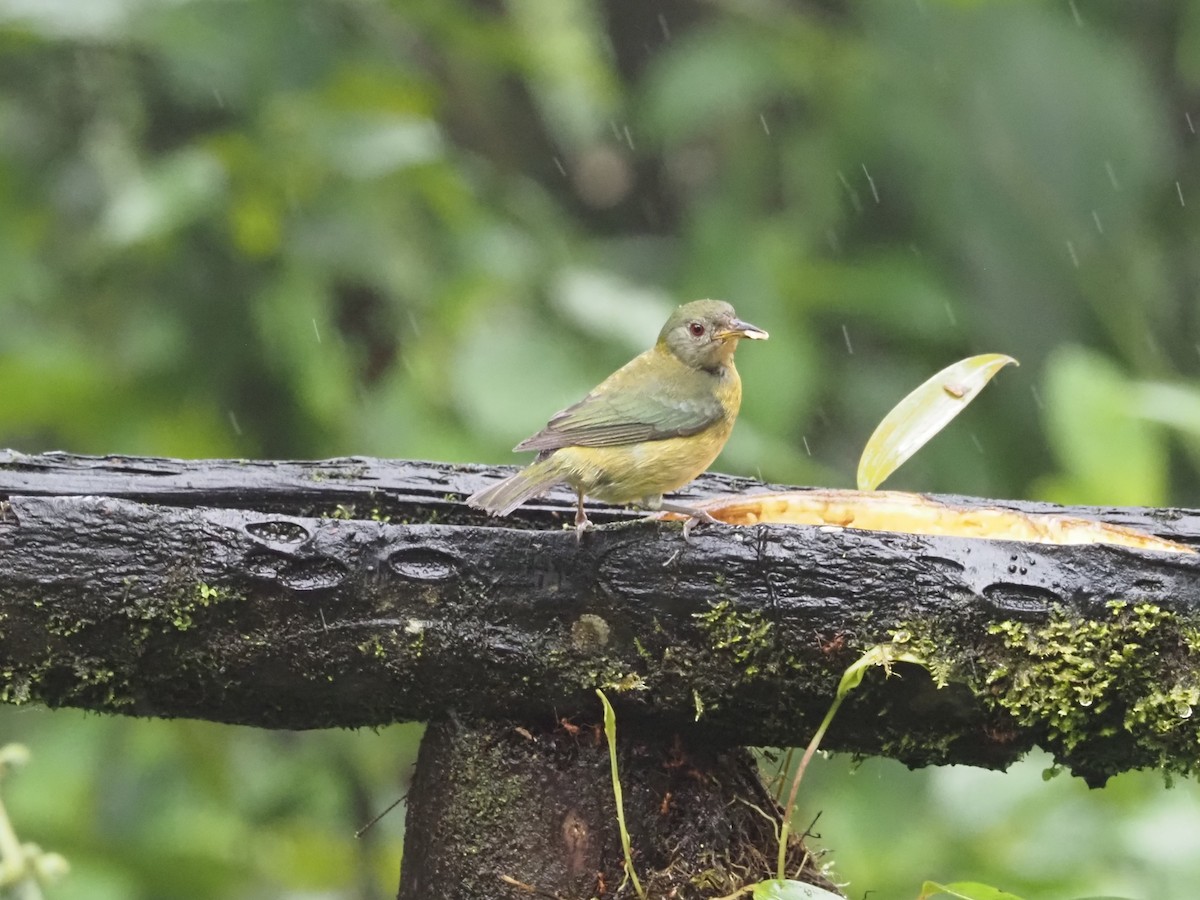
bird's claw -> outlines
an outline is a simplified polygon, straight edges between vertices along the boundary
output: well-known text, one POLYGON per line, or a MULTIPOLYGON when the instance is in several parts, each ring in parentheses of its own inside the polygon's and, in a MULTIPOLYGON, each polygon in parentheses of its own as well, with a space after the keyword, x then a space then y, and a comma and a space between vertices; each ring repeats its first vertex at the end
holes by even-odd
POLYGON ((715 518, 705 510, 695 510, 691 516, 685 522, 683 528, 683 537, 685 541, 690 540, 690 535, 693 529, 701 523, 710 524, 721 524, 719 520, 715 518))
POLYGON ((577 543, 581 542, 583 534, 585 531, 592 527, 592 524, 581 507, 577 512, 575 519, 575 531, 577 543))

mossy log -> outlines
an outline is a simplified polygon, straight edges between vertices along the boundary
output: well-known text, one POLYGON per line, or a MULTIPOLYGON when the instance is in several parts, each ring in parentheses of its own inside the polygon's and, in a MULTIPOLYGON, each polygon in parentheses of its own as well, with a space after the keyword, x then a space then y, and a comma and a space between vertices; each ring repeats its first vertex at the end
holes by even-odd
MULTIPOLYGON (((1103 546, 1057 546, 794 526, 700 527, 685 543, 678 523, 640 521, 625 511, 596 507, 597 529, 576 541, 565 491, 498 521, 465 507, 461 499, 498 473, 486 467, 357 459, 294 463, 32 456, 0 453, 0 697, 134 715, 185 716, 268 727, 315 728, 459 717, 544 723, 596 715, 595 687, 607 689, 623 722, 642 731, 702 737, 709 747, 804 744, 827 708, 840 674, 867 646, 900 638, 927 661, 935 677, 911 665, 871 675, 839 714, 825 746, 897 758, 914 765, 953 762, 1002 768, 1037 743, 1093 784, 1125 769, 1152 766, 1187 772, 1196 766, 1200 729, 1191 709, 1200 699, 1200 557, 1103 546)), ((1086 509, 1067 513, 1127 525, 1185 542, 1200 543, 1200 518, 1190 510, 1086 509)), ((752 488, 749 480, 707 476, 692 487, 691 496, 752 488)), ((1064 512, 1046 504, 1005 503, 1028 512, 1064 512)))

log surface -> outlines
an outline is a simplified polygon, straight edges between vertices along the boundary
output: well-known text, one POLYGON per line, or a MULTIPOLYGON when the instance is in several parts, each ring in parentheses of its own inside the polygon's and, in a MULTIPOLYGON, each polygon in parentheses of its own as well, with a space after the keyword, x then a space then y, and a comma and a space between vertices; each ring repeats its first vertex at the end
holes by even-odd
MULTIPOLYGON (((573 518, 569 493, 555 493, 507 519, 489 519, 461 504, 462 498, 508 469, 363 459, 293 462, 195 461, 0 452, 0 697, 137 715, 198 718, 281 728, 349 727, 458 716, 550 722, 567 715, 595 716, 594 687, 605 687, 624 720, 665 731, 687 729, 729 746, 804 744, 827 708, 842 670, 866 648, 904 630, 943 645, 954 675, 976 676, 939 690, 921 669, 904 667, 900 679, 871 674, 842 710, 826 746, 894 756, 914 764, 949 761, 1002 767, 1055 732, 1054 722, 1031 721, 989 702, 986 676, 1000 639, 988 630, 1005 621, 1036 627, 1062 616, 1104 623, 1115 598, 1150 605, 1190 623, 1200 603, 1200 558, 1103 546, 1059 546, 794 526, 700 527, 684 542, 679 524, 642 521, 626 511, 596 506, 597 529, 579 541, 561 526, 573 518)), ((1124 525, 1200 545, 1200 514, 1192 510, 1062 508, 1050 505, 975 500, 1029 512, 1065 513, 1124 525)), ((1096 743, 1087 736, 1051 749, 1091 780, 1150 762, 1136 741, 1096 743)), ((762 487, 748 480, 706 475, 687 497, 762 487)), ((1159 653, 1174 669, 1194 662, 1183 650, 1159 653)))

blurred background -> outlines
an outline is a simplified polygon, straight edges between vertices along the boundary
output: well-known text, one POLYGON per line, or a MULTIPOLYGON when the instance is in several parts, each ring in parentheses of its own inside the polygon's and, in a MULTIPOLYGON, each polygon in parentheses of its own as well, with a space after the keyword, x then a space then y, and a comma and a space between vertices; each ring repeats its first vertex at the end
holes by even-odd
MULTIPOLYGON (((509 448, 651 341, 672 305, 699 296, 723 297, 773 337, 739 356, 746 396, 737 429, 716 469, 791 483, 851 487, 858 453, 878 419, 907 391, 946 364, 971 353, 1005 352, 1021 361, 889 482, 890 487, 1079 503, 1196 506, 1200 475, 1200 166, 1200 3, 1177 0, 1011 3, 938 0, 395 0, 0 0, 0 445, 30 451, 295 458, 352 454, 513 463, 509 448)), ((404 792, 420 726, 356 733, 279 734, 194 722, 135 721, 3 706, 0 739, 28 743, 34 760, 2 787, 19 835, 67 855, 74 873, 48 892, 51 898, 379 898, 394 895, 400 862, 402 809, 356 840, 353 832, 404 792)), ((913 898, 923 879, 977 879, 1035 898, 1098 894, 1190 899, 1200 878, 1200 790, 1141 772, 1092 792, 1066 774, 1043 783, 1044 757, 1002 774, 952 768, 911 773, 895 763, 830 757, 810 779, 802 802, 851 897, 913 898)))

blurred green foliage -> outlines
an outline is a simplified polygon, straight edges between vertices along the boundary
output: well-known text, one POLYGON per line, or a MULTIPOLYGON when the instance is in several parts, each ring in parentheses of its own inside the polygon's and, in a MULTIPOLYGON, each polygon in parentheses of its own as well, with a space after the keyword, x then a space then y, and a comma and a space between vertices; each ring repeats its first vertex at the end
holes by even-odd
MULTIPOLYGON (((744 413, 719 467, 785 482, 850 486, 860 446, 892 403, 947 362, 978 352, 1007 352, 1023 362, 897 474, 888 486, 1073 502, 1194 505, 1200 481, 1200 391, 1192 377, 1200 349, 1200 166, 1200 6, 1183 0, 1011 3, 956 0, 754 0, 0 0, 0 444, 27 450, 298 458, 350 453, 510 462, 507 448, 648 343, 674 302, 720 296, 772 332, 770 344, 743 355, 744 413)), ((395 887, 399 814, 356 844, 351 831, 401 792, 416 733, 277 735, 196 723, 138 722, 0 709, 0 742, 19 737, 35 760, 14 786, 11 810, 23 837, 65 852, 75 871, 53 897, 382 897, 395 887)), ((1153 778, 1089 794, 1065 780, 1023 787, 1032 766, 1008 777, 950 770, 912 775, 881 761, 833 784, 833 762, 806 806, 828 810, 821 824, 853 895, 914 896, 924 878, 986 880, 1030 897, 1090 892, 1188 898, 1199 858, 1193 784, 1165 793, 1153 778)))

